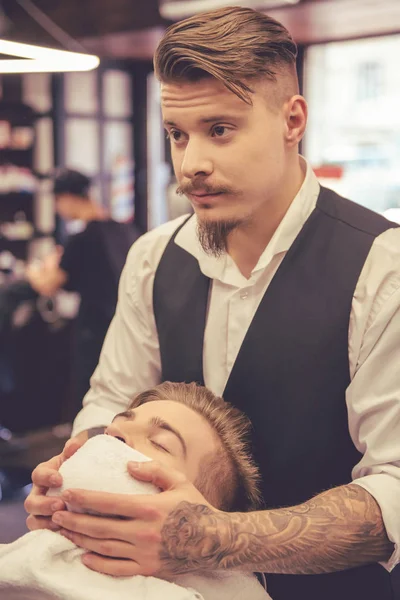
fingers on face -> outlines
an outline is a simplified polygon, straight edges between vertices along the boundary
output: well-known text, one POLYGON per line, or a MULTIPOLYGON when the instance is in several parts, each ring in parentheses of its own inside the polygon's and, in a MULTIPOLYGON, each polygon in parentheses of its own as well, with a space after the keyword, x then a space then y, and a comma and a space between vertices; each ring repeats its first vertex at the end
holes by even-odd
POLYGON ((167 490, 177 485, 185 483, 186 479, 183 473, 168 467, 162 465, 156 461, 150 461, 152 462, 138 463, 129 463, 128 466, 131 475, 140 480, 153 483, 154 485, 162 490, 167 490))
POLYGON ((134 546, 130 543, 115 539, 98 539, 63 529, 59 532, 65 537, 81 548, 108 558, 133 559, 132 558, 134 546))
POLYGON ((129 529, 126 522, 121 520, 89 515, 78 514, 68 511, 55 514, 53 519, 61 518, 57 524, 70 532, 98 539, 116 539, 124 541, 129 541, 129 529))
POLYGON ((34 516, 43 516, 47 517, 53 515, 54 512, 58 510, 63 510, 65 506, 64 502, 60 498, 48 497, 42 495, 38 493, 31 492, 31 493, 26 499, 24 503, 24 507, 26 512, 34 516))
POLYGON ((50 517, 37 517, 33 515, 29 515, 26 520, 26 524, 28 529, 32 531, 40 529, 46 529, 54 531, 58 531, 60 527, 53 523, 50 517))
MULTIPOLYGON (((140 555, 133 546, 131 546, 130 555, 126 558, 114 558, 110 556, 105 556, 95 552, 89 552, 82 557, 82 561, 88 568, 109 575, 119 577, 125 577, 137 575, 149 576, 156 575, 160 570, 160 564, 158 559, 146 558, 144 561, 140 555)), ((124 551, 121 547, 120 552, 124 551)))
POLYGON ((83 444, 76 439, 72 438, 72 439, 68 440, 65 445, 62 453, 62 457, 63 461, 64 461, 71 457, 82 445, 83 444))
POLYGON ((39 487, 49 488, 50 487, 58 487, 62 485, 62 478, 58 471, 60 464, 60 457, 57 457, 57 461, 51 462, 55 459, 46 463, 42 463, 35 468, 32 474, 32 480, 35 485, 39 487))
POLYGON ((133 560, 125 560, 108 558, 95 554, 85 554, 82 559, 83 563, 92 570, 108 575, 118 577, 128 577, 140 574, 144 575, 146 574, 151 575, 155 573, 155 571, 144 573, 143 570, 138 563, 133 560))
POLYGON ((114 515, 122 517, 142 519, 148 521, 154 521, 161 518, 161 512, 156 508, 157 500, 157 496, 149 500, 148 496, 133 496, 126 494, 119 494, 78 490, 68 490, 70 496, 67 501, 72 506, 78 508, 83 512, 94 512, 105 515, 114 515))
POLYGON ((131 558, 133 549, 137 545, 141 550, 142 556, 156 553, 162 538, 159 527, 141 523, 134 520, 126 521, 83 515, 77 515, 66 511, 62 516, 62 522, 57 524, 61 527, 63 535, 78 545, 88 550, 113 557, 131 558), (115 544, 119 544, 126 549, 126 553, 120 554, 115 549, 115 544))
POLYGON ((95 571, 112 576, 123 577, 133 576, 138 574, 147 575, 154 575, 159 567, 157 559, 147 559, 145 565, 141 565, 135 561, 135 555, 139 553, 133 544, 114 539, 96 539, 69 531, 61 530, 61 534, 78 546, 88 551, 82 558, 85 565, 89 568, 95 571))

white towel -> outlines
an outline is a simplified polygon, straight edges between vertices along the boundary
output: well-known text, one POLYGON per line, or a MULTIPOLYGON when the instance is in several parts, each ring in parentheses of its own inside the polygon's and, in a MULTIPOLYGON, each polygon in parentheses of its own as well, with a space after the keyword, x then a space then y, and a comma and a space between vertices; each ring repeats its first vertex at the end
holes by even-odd
POLYGON ((156 578, 139 576, 124 578, 116 578, 98 573, 87 568, 81 562, 82 551, 71 542, 55 532, 43 530, 29 533, 11 544, 0 547, 0 600, 110 600, 114 599, 123 600, 199 600, 203 597, 194 591, 156 578))
MULTIPOLYGON (((255 577, 235 572, 212 572, 208 574, 188 574, 177 578, 176 584, 152 577, 139 576, 124 578, 115 578, 92 571, 82 564, 81 556, 84 551, 56 532, 41 530, 28 533, 13 543, 0 546, 0 600, 114 600, 232 600, 246 597, 252 600, 266 600, 270 598, 259 584, 255 577)), ((60 467, 63 478, 63 487, 49 490, 48 495, 57 496, 68 487, 129 494, 154 494, 160 491, 151 484, 137 481, 128 474, 127 461, 145 461, 152 460, 112 436, 100 435, 91 439, 60 467)))
MULTIPOLYGON (((12 544, 0 546, 0 599, 6 600, 110 600, 114 598, 120 600, 204 600, 201 595, 194 591, 156 578, 139 576, 124 578, 115 578, 92 571, 82 564, 81 556, 84 551, 57 533, 45 530, 30 532, 12 544)), ((49 495, 58 496, 64 489, 77 488, 130 494, 153 494, 159 491, 151 484, 137 481, 128 474, 127 465, 128 460, 145 461, 151 460, 112 436, 100 435, 91 439, 61 466, 60 471, 63 477, 63 487, 49 490, 49 495)))
MULTIPOLYGON (((154 485, 134 479, 127 470, 127 463, 131 461, 144 462, 152 460, 114 437, 107 435, 99 435, 90 439, 68 460, 61 465, 60 472, 63 478, 63 485, 59 488, 51 488, 48 492, 48 496, 60 496, 64 490, 71 488, 130 494, 155 494, 160 491, 154 485)), ((67 505, 68 510, 72 508, 67 505)))

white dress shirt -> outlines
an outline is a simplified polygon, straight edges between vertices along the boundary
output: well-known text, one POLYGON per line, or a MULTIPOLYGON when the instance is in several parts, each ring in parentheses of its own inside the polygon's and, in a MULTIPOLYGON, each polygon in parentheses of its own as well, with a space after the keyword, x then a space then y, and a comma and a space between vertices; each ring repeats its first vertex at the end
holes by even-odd
MULTIPOLYGON (((395 551, 386 566, 390 571, 400 560, 400 229, 390 229, 375 239, 355 289, 350 318, 348 346, 351 378, 346 394, 350 435, 355 445, 364 456, 352 471, 353 481, 367 490, 379 503, 388 535, 395 545, 395 551)), ((98 366, 91 380, 91 389, 84 399, 83 406, 74 423, 74 434, 89 428, 108 424, 116 413, 125 410, 128 403, 136 394, 159 383, 161 375, 161 363, 152 302, 154 276, 164 250, 172 234, 187 217, 181 217, 144 234, 131 248, 120 282, 118 306, 105 341, 98 366)), ((203 362, 205 384, 216 394, 221 395, 246 333, 260 302, 285 255, 315 206, 320 186, 311 168, 307 165, 306 177, 301 188, 248 279, 243 276, 229 254, 217 258, 204 254, 196 235, 196 217, 191 218, 177 234, 176 243, 197 258, 202 273, 212 279, 212 285, 204 339, 203 362)))

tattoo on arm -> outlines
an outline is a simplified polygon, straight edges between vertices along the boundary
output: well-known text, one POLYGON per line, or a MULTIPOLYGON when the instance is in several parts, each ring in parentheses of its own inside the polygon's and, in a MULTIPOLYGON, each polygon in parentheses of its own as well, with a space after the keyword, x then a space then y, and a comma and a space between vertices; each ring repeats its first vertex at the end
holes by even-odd
POLYGON ((393 550, 393 545, 387 537, 379 507, 371 495, 360 486, 351 484, 324 492, 306 503, 293 507, 248 513, 223 513, 214 511, 206 506, 182 502, 168 517, 163 527, 161 559, 175 574, 208 569, 229 568, 247 571, 294 574, 313 574, 337 571, 388 559, 393 550))

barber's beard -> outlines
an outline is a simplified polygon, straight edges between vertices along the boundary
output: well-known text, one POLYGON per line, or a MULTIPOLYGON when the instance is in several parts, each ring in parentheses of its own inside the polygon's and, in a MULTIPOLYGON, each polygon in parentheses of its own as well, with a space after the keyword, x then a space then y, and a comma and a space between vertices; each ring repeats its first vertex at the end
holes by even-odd
MULTIPOLYGON (((213 256, 218 257, 227 252, 228 248, 228 237, 231 232, 244 223, 242 219, 233 219, 212 221, 207 219, 198 219, 197 230, 198 239, 205 253, 213 256)), ((231 195, 238 195, 237 191, 231 188, 224 186, 215 187, 206 184, 200 178, 185 185, 179 186, 176 191, 180 195, 188 195, 200 191, 210 194, 217 193, 223 193, 231 195)))
POLYGON ((228 237, 231 232, 242 224, 242 220, 228 220, 224 221, 220 220, 216 221, 198 220, 197 229, 197 233, 199 241, 205 253, 212 256, 219 257, 228 251, 228 237))

